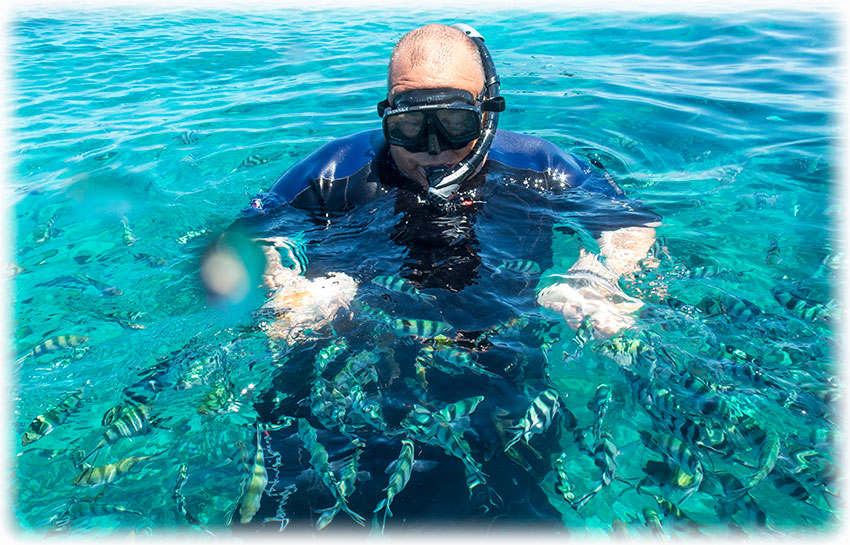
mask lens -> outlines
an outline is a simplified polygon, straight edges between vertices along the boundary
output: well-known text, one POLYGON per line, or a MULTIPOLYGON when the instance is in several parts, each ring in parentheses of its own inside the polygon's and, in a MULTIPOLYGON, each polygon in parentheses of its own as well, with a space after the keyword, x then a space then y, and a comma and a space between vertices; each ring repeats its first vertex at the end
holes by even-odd
POLYGON ((435 111, 435 116, 442 128, 444 135, 455 143, 466 143, 474 139, 479 135, 480 129, 480 119, 478 114, 475 110, 461 109, 445 109, 435 111))
POLYGON ((400 143, 411 143, 417 141, 422 133, 425 122, 425 115, 421 112, 405 112, 389 116, 385 119, 389 138, 400 143))

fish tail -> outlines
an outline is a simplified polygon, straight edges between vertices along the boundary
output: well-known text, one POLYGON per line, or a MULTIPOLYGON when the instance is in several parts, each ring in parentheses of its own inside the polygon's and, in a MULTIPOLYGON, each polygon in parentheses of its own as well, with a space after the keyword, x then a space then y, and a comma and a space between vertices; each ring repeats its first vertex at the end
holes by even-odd
POLYGON ((336 505, 326 508, 317 510, 316 512, 321 514, 317 520, 317 530, 321 531, 331 523, 340 509, 340 505, 338 501, 336 505))
POLYGON ((387 519, 388 516, 392 516, 389 506, 389 503, 387 503, 384 510, 384 514, 382 522, 381 531, 382 535, 384 532, 387 519))
POLYGON ((365 526, 365 520, 362 516, 355 512, 348 506, 346 502, 340 502, 340 508, 354 520, 358 525, 365 526))

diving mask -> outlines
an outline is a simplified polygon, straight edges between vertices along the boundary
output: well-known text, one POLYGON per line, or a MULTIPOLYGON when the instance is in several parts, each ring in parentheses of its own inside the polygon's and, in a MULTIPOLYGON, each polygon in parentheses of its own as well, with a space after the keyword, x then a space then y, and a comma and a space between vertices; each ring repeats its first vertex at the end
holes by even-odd
POLYGON ((462 148, 481 135, 481 111, 489 111, 498 106, 462 90, 457 89, 439 88, 441 89, 420 89, 408 91, 397 96, 392 106, 387 99, 378 104, 378 113, 383 119, 383 128, 385 139, 389 144, 403 147, 410 152, 427 152, 435 156, 445 149, 457 150, 462 148))

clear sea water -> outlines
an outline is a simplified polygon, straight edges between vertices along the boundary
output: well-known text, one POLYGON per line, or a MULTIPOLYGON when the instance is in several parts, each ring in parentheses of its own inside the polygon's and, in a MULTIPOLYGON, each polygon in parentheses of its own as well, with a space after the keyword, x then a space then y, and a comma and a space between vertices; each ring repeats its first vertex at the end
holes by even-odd
MULTIPOLYGON (((333 138, 379 126, 374 106, 384 95, 386 61, 398 37, 423 22, 469 22, 484 35, 497 64, 508 106, 499 127, 538 136, 605 167, 631 197, 641 200, 663 217, 655 253, 659 266, 622 283, 624 290, 647 301, 636 327, 625 336, 648 344, 656 359, 657 384, 678 395, 681 408, 712 395, 768 436, 746 429, 736 447, 690 444, 702 463, 705 484, 685 498, 680 464, 640 438, 640 430, 660 434, 665 420, 638 403, 626 374, 597 338, 577 351, 573 331, 542 311, 536 318, 551 327, 544 346, 526 340, 514 353, 543 360, 563 399, 556 425, 567 429, 567 409, 577 419, 574 429, 552 441, 531 437, 544 468, 533 481, 555 514, 556 532, 573 535, 718 535, 733 529, 782 535, 834 529, 841 519, 836 477, 838 433, 834 404, 841 394, 837 349, 840 203, 837 198, 841 76, 839 27, 835 13, 794 11, 705 14, 568 13, 512 11, 478 14, 414 11, 271 11, 108 9, 65 11, 54 9, 16 11, 8 29, 12 160, 7 181, 12 232, 8 279, 13 320, 6 337, 13 348, 12 504, 16 523, 28 534, 230 533, 280 530, 276 506, 298 520, 285 530, 312 528, 316 515, 284 501, 288 475, 315 510, 333 503, 311 472, 299 440, 262 442, 270 482, 250 529, 242 527, 237 513, 256 448, 257 403, 274 393, 273 375, 300 358, 310 361, 329 338, 282 353, 249 326, 253 318, 226 316, 208 305, 197 279, 198 258, 210 239, 229 225, 254 194, 269 187, 288 167, 333 138), (142 434, 100 447, 95 466, 152 454, 110 484, 76 487, 71 480, 86 467, 79 460, 104 438, 104 413, 128 402, 127 391, 154 370, 163 386, 148 398, 152 422, 142 434), (560 459, 577 497, 597 487, 601 473, 593 458, 594 393, 603 382, 614 392, 602 422, 617 448, 615 479, 577 509, 556 488, 555 460, 560 459), (80 402, 52 432, 23 447, 21 438, 31 422, 76 391, 80 402), (88 341, 76 347, 23 358, 35 345, 60 335, 84 335, 88 341), (728 473, 745 482, 762 468, 770 471, 737 499, 711 477, 728 473), (217 386, 233 398, 214 411, 197 410, 217 386), (714 388, 709 395, 675 381, 688 373, 714 388), (680 502, 680 513, 666 511, 659 496, 680 502), (768 443, 778 437, 778 454, 771 460, 768 443), (802 299, 800 306, 784 305, 789 293, 802 299)), ((397 496, 387 532, 409 528, 443 530, 446 520, 419 520, 413 510, 434 492, 416 471, 407 487, 397 496)), ((388 476, 373 469, 355 493, 358 511, 368 519, 388 476)), ((349 352, 385 361, 395 348, 399 367, 412 366, 415 342, 399 337, 385 353, 349 352)), ((575 260, 577 242, 564 236, 554 240, 555 266, 575 260)), ((383 260, 361 244, 340 260, 367 267, 383 260)), ((464 477, 457 459, 435 453, 439 467, 455 467, 463 504, 464 477)), ((733 422, 718 415, 695 420, 702 429, 727 429, 733 422)), ((527 484, 516 486, 504 500, 522 502, 527 484)), ((342 512, 329 527, 356 529, 342 512)), ((397 441, 383 454, 385 463, 398 453, 397 441)), ((496 531, 486 512, 476 517, 496 531)), ((510 256, 511 240, 498 249, 510 256)))

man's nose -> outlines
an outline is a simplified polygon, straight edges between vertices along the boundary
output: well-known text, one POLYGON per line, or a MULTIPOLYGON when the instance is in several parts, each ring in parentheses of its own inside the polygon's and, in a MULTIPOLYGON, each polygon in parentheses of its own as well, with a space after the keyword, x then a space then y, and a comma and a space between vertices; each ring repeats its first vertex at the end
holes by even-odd
POLYGON ((436 135, 436 130, 433 126, 429 124, 428 131, 428 151, 429 155, 439 155, 442 151, 437 134, 436 135))

